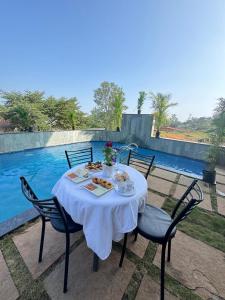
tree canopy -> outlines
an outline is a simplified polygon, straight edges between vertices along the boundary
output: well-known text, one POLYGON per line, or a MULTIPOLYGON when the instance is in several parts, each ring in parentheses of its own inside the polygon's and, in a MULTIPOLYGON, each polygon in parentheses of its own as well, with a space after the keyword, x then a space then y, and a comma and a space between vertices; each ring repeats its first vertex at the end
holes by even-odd
POLYGON ((144 91, 140 91, 139 94, 138 100, 137 107, 138 114, 141 114, 142 108, 147 95, 148 94, 144 91))
POLYGON ((25 91, 24 93, 16 92, 4 92, 2 91, 0 95, 4 102, 0 109, 0 116, 11 123, 14 129, 21 131, 46 130, 59 129, 73 129, 78 128, 81 126, 83 114, 81 111, 76 97, 70 98, 58 98, 52 97, 44 98, 44 92, 36 91, 25 91))
POLYGON ((150 94, 150 98, 152 101, 152 108, 153 108, 156 120, 156 126, 157 132, 159 132, 161 127, 167 124, 169 120, 168 113, 168 109, 173 106, 175 106, 178 104, 176 103, 172 103, 170 102, 171 98, 171 95, 169 94, 165 94, 159 93, 155 94, 151 92, 150 94))
POLYGON ((99 127, 103 127, 109 130, 117 129, 115 128, 120 126, 122 117, 122 113, 126 110, 126 106, 124 105, 125 101, 125 96, 123 91, 121 87, 112 82, 105 81, 101 83, 99 88, 94 91, 94 101, 96 105, 92 111, 92 116, 95 122, 98 120, 99 127))

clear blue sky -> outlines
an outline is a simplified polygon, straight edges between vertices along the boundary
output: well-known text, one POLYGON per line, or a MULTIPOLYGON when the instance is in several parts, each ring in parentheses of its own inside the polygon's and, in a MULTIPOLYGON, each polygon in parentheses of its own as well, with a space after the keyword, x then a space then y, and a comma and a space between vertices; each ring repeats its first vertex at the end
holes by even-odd
MULTIPOLYGON (((0 0, 0 89, 7 90, 43 90, 48 95, 72 97, 77 96, 84 111, 89 112, 94 105, 93 98, 93 91, 103 81, 113 81, 124 88, 127 100, 128 112, 136 113, 136 103, 139 90, 168 93, 172 93, 173 99, 180 104, 173 110, 181 120, 186 119, 190 113, 194 116, 210 116, 217 98, 225 95, 225 0, 0 0)), ((151 112, 149 101, 145 106, 144 112, 151 112)))

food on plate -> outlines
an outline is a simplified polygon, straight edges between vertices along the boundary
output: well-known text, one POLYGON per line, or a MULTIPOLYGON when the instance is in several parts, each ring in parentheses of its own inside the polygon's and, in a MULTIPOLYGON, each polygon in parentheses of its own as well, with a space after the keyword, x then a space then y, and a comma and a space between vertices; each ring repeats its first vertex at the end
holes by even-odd
POLYGON ((99 178, 95 177, 92 179, 93 183, 98 184, 99 182, 99 178))
POLYGON ((113 187, 112 183, 108 182, 107 182, 105 186, 107 189, 111 189, 113 187))
POLYGON ((95 162, 88 162, 88 163, 85 167, 86 169, 91 170, 102 170, 102 163, 99 161, 95 162))
POLYGON ((72 179, 77 178, 75 177, 79 177, 74 173, 70 173, 66 175, 72 179))
POLYGON ((107 180, 101 178, 95 177, 93 177, 92 180, 93 183, 98 184, 105 188, 110 189, 113 187, 112 183, 107 181, 107 180))
POLYGON ((88 190, 92 191, 96 189, 97 187, 91 183, 85 186, 88 190))

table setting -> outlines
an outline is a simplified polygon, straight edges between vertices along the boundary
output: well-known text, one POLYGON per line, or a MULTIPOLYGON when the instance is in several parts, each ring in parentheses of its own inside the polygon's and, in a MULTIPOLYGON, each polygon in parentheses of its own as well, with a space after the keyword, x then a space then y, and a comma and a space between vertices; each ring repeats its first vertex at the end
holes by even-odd
POLYGON ((131 232, 136 228, 138 213, 143 211, 147 197, 147 182, 143 175, 135 169, 126 165, 115 163, 114 157, 115 153, 112 144, 108 143, 103 150, 104 156, 104 162, 89 162, 74 167, 66 172, 58 181, 52 189, 52 194, 56 196, 63 207, 76 223, 83 225, 83 230, 88 247, 93 250, 96 255, 103 260, 110 255, 112 247, 112 241, 120 241, 123 237, 124 233, 131 232))

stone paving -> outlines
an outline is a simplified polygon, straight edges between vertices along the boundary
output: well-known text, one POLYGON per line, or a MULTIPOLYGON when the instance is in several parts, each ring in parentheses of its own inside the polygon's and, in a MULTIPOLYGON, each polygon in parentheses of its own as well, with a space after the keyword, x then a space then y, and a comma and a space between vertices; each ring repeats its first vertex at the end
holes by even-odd
MULTIPOLYGON (((219 299, 225 296, 225 287, 224 276, 225 272, 224 268, 225 260, 225 254, 222 252, 186 235, 178 231, 175 238, 172 243, 172 248, 171 263, 167 264, 166 272, 178 280, 182 279, 182 283, 189 288, 193 290, 204 299, 219 299)), ((161 250, 159 246, 153 263, 160 266, 161 250)))
MULTIPOLYGON (((40 220, 36 220, 4 237, 0 241, 0 300, 54 299, 115 300, 120 299, 124 300, 135 299, 139 300, 152 299, 159 299, 160 282, 159 280, 161 247, 153 244, 139 235, 137 242, 133 242, 133 235, 129 233, 128 240, 127 252, 122 269, 118 267, 121 253, 121 243, 114 243, 111 255, 106 261, 100 261, 99 270, 96 274, 92 270, 92 252, 87 247, 82 232, 71 235, 71 248, 67 294, 62 293, 64 266, 64 257, 65 239, 64 235, 57 232, 48 223, 46 231, 42 263, 38 264, 38 259, 41 225, 40 220), (15 261, 11 262, 13 253, 17 253, 15 261), (21 284, 28 293, 22 293, 21 284), (27 279, 31 284, 26 284, 27 279)), ((225 225, 225 197, 216 194, 215 189, 203 183, 200 183, 204 193, 204 201, 198 210, 202 212, 204 218, 212 214, 215 219, 212 224, 209 217, 209 225, 205 224, 201 230, 201 220, 197 218, 194 222, 185 221, 182 227, 178 229, 177 233, 172 243, 172 249, 171 262, 166 264, 165 299, 172 300, 178 299, 191 300, 203 299, 214 300, 220 300, 225 299, 225 229, 219 225, 220 221, 225 225), (214 238, 203 235, 205 231, 214 234, 214 238)), ((171 199, 179 199, 182 194, 193 179, 182 175, 156 168, 148 178, 149 189, 147 202, 158 207, 166 207, 167 202, 171 199)), ((220 188, 225 189, 223 169, 217 179, 220 188)))
POLYGON ((0 253, 0 299, 14 300, 18 298, 19 296, 19 295, 9 271, 5 261, 4 260, 1 250, 0 253))
POLYGON ((218 210, 219 213, 225 216, 225 197, 223 197, 217 196, 217 200, 218 210))

